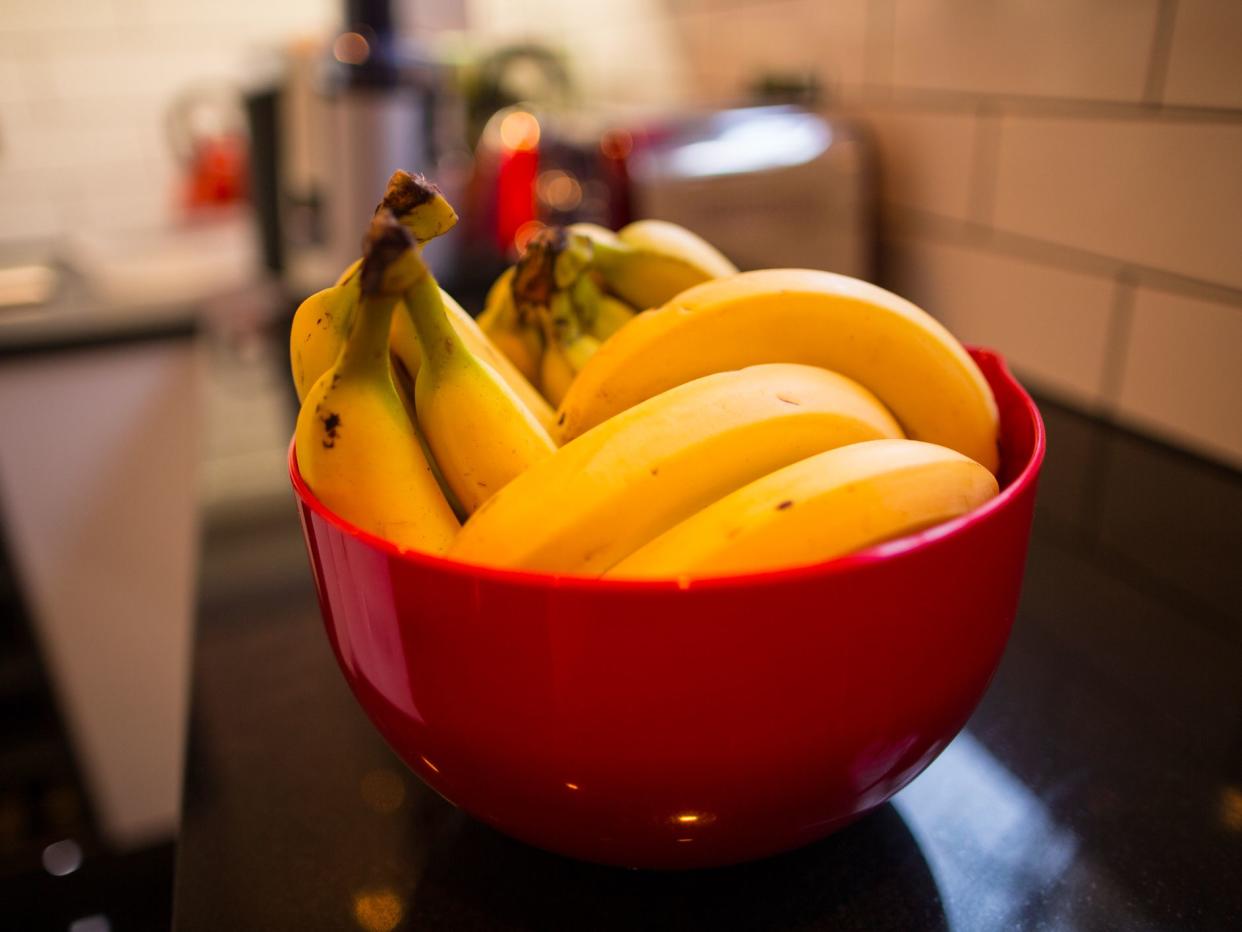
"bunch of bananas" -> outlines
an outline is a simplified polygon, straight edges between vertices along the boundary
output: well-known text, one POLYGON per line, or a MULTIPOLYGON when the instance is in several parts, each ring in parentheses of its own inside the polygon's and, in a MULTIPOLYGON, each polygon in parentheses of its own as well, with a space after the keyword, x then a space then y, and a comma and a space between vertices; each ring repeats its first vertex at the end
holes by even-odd
POLYGON ((483 330, 552 404, 559 404, 576 375, 603 342, 627 323, 640 310, 658 306, 683 290, 702 282, 737 273, 736 267, 706 241, 678 225, 658 220, 643 220, 629 224, 616 233, 594 224, 576 224, 566 228, 546 228, 530 240, 520 261, 500 277, 488 294, 479 322, 483 330))
POLYGON ((290 356, 302 406, 295 435, 299 470, 323 504, 357 526, 406 548, 494 566, 617 578, 688 578, 806 564, 840 555, 962 515, 997 493, 997 410, 990 388, 960 344, 927 313, 883 289, 845 276, 806 270, 739 272, 709 244, 676 225, 643 220, 616 233, 588 225, 544 230, 494 285, 477 325, 437 285, 420 257, 420 244, 452 227, 457 215, 423 177, 397 172, 370 225, 362 258, 333 287, 306 300, 294 318, 290 356))

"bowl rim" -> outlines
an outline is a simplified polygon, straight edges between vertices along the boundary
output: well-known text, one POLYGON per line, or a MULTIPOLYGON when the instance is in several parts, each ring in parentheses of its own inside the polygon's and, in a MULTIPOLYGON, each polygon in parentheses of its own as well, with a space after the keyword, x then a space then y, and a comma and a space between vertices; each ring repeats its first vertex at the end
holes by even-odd
POLYGON ((994 364, 1000 382, 1016 397, 1035 432, 1031 453, 1016 476, 989 501, 949 521, 845 555, 818 562, 738 574, 685 578, 653 579, 608 579, 580 575, 490 566, 402 548, 347 521, 321 503, 303 480, 297 467, 295 438, 290 440, 288 456, 289 473, 294 492, 303 505, 340 532, 385 555, 422 569, 526 588, 622 593, 750 588, 799 582, 808 578, 833 577, 854 572, 909 555, 984 522, 1019 498, 1036 482, 1046 449, 1046 430, 1036 403, 1011 372, 1002 354, 986 347, 966 346, 976 363, 985 358, 994 364))

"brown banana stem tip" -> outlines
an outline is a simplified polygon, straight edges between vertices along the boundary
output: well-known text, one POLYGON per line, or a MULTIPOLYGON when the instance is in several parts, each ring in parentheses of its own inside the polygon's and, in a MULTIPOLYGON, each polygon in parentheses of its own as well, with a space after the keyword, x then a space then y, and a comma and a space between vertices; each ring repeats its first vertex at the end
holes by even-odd
POLYGON ((376 212, 363 239, 363 259, 360 282, 362 294, 368 296, 380 293, 385 275, 389 267, 408 250, 416 245, 410 231, 399 222, 391 210, 381 208, 376 212))
POLYGON ((384 196, 376 209, 376 213, 386 209, 398 217, 402 217, 419 207, 442 195, 438 187, 420 173, 412 173, 402 170, 396 170, 390 178, 384 196))
POLYGON ((547 305, 555 290, 555 271, 556 259, 568 244, 568 231, 561 226, 550 226, 542 229, 531 238, 522 257, 518 260, 512 282, 512 289, 515 300, 520 304, 547 305))

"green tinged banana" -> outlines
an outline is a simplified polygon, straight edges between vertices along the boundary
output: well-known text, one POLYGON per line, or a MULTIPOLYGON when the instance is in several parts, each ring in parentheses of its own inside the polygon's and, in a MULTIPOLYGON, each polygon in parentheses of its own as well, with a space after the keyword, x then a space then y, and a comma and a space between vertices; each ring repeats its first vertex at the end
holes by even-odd
POLYGON ((641 220, 630 224, 613 234, 593 224, 575 224, 568 229, 590 239, 594 247, 593 265, 601 277, 607 290, 639 310, 661 306, 681 291, 708 280, 734 274, 738 271, 726 257, 700 237, 679 225, 657 220, 641 220))
POLYGON ((605 340, 620 329, 634 317, 637 312, 634 308, 623 301, 608 294, 602 294, 599 298, 597 311, 594 319, 590 325, 591 334, 601 342, 605 340))
POLYGON ((548 226, 532 238, 517 265, 503 273, 492 286, 480 323, 489 336, 553 405, 563 397, 577 372, 601 344, 628 323, 640 309, 659 305, 689 286, 737 271, 733 265, 712 246, 686 229, 667 222, 646 220, 633 223, 616 233, 594 224, 581 223, 565 228, 548 226), (558 295, 567 295, 569 305, 558 306, 558 295))
POLYGON ((590 239, 558 227, 549 227, 534 236, 514 270, 512 290, 520 318, 535 322, 542 334, 543 352, 539 364, 539 386, 544 397, 554 405, 564 396, 578 371, 601 345, 591 328, 599 315, 602 297, 592 270, 593 248, 590 239))

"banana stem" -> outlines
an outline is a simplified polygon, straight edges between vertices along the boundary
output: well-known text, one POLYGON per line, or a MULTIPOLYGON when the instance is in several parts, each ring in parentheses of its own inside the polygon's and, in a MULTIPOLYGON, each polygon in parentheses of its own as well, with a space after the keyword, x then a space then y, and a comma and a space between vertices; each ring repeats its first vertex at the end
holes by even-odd
POLYGON ((470 351, 448 319, 438 284, 428 270, 404 293, 404 304, 417 333, 423 356, 423 365, 441 367, 453 359, 463 359, 471 356, 470 351))
POLYGON ((388 364, 389 344, 389 333, 393 311, 399 298, 394 295, 380 295, 363 296, 355 313, 349 335, 342 348, 341 355, 336 367, 338 373, 343 375, 391 378, 388 364))
POLYGON ((417 241, 421 244, 445 233, 458 223, 458 215, 436 186, 421 174, 397 170, 390 178, 383 198, 375 212, 388 210, 412 233, 417 241))

